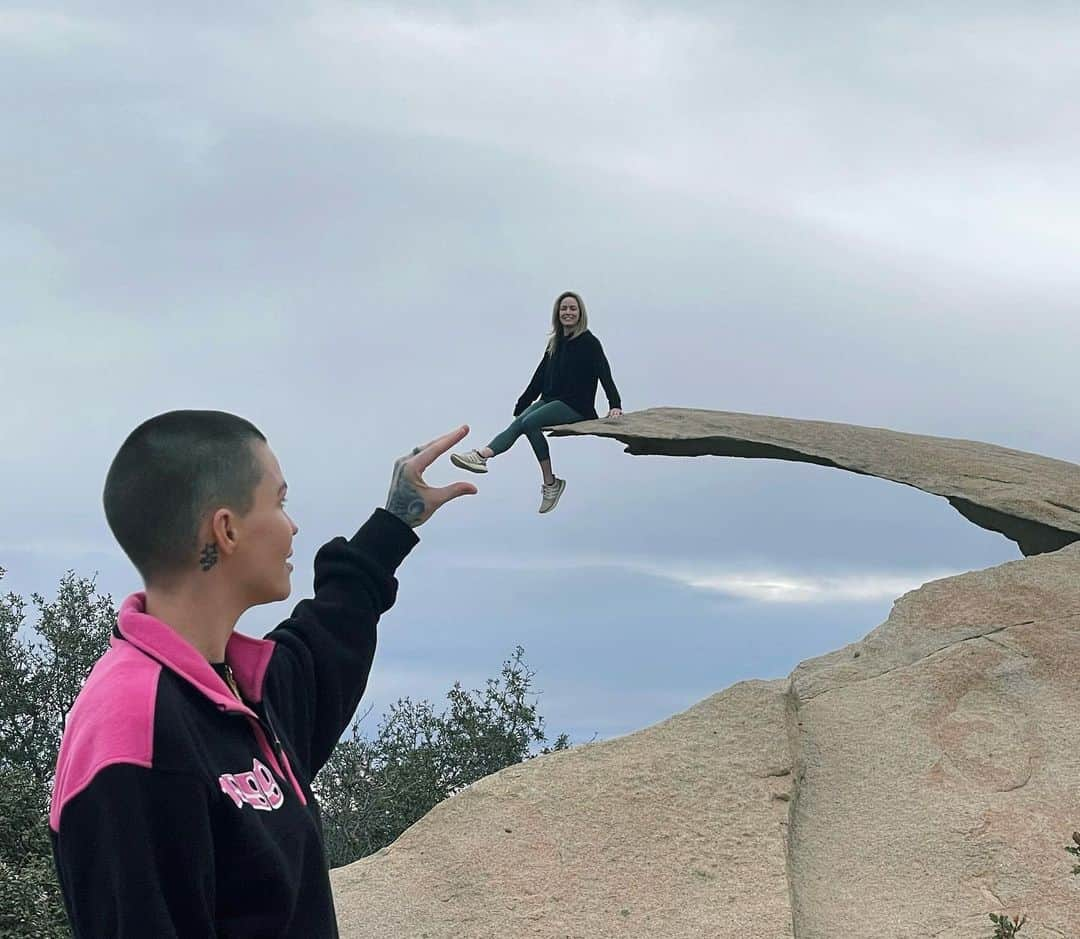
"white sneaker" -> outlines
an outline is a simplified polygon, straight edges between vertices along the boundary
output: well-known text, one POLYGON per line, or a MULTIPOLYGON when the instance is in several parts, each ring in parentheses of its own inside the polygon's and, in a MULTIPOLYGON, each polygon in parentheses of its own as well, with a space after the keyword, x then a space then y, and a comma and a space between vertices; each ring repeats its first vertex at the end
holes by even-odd
POLYGON ((551 485, 542 484, 542 501, 539 510, 541 514, 551 511, 557 504, 566 486, 566 481, 555 476, 555 482, 551 485))
POLYGON ((464 453, 455 453, 450 456, 452 464, 462 469, 477 473, 484 473, 488 472, 486 465, 487 459, 479 454, 478 450, 475 449, 464 453))

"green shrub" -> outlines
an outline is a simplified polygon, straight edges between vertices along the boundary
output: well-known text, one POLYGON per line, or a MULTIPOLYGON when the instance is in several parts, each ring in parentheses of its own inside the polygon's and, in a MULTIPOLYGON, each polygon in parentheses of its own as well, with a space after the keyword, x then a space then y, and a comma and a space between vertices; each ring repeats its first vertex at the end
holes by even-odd
MULTIPOLYGON (((97 594, 94 581, 66 573, 52 602, 32 593, 36 624, 26 624, 27 601, 12 592, 0 597, 0 937, 15 939, 66 939, 70 934, 53 863, 48 830, 48 809, 57 754, 67 714, 95 661, 105 652, 117 613, 110 596, 97 594)), ((438 802, 481 777, 528 758, 546 739, 535 702, 528 701, 533 674, 524 664, 520 646, 503 666, 500 678, 488 680, 485 691, 466 692, 456 683, 448 694, 449 707, 437 716, 429 703, 400 700, 383 719, 373 742, 359 735, 359 721, 354 722, 350 738, 340 742, 315 783, 321 803, 331 866, 344 865, 389 843, 438 802)), ((565 734, 540 753, 569 746, 565 734)))
MULTIPOLYGON (((0 936, 24 939, 59 939, 70 935, 52 859, 47 820, 54 769, 65 717, 93 664, 106 649, 116 614, 111 597, 98 595, 93 580, 77 578, 69 571, 61 581, 55 600, 47 601, 37 593, 30 596, 38 619, 32 628, 26 625, 26 601, 12 592, 0 597, 0 936)), ((7 573, 0 567, 0 580, 7 573)))
POLYGON ((314 784, 322 811, 330 867, 342 866, 386 846, 434 806, 478 779, 542 753, 565 749, 570 745, 564 733, 549 747, 534 751, 547 740, 535 700, 529 701, 534 675, 523 662, 524 650, 519 646, 503 665, 499 679, 489 679, 484 690, 466 691, 456 682, 447 694, 448 707, 437 714, 430 702, 400 699, 383 718, 372 740, 361 735, 360 720, 354 722, 350 738, 340 743, 314 784))

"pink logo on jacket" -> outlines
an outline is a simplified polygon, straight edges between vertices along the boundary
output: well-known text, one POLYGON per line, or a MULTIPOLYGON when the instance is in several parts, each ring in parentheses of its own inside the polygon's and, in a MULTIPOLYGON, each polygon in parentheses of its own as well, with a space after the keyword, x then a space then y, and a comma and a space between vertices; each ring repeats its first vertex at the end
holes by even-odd
POLYGON ((226 773, 219 776, 219 784, 222 791, 231 798, 238 808, 242 808, 245 803, 260 811, 271 811, 279 808, 284 803, 284 795, 269 769, 257 759, 253 759, 253 771, 235 774, 226 773))

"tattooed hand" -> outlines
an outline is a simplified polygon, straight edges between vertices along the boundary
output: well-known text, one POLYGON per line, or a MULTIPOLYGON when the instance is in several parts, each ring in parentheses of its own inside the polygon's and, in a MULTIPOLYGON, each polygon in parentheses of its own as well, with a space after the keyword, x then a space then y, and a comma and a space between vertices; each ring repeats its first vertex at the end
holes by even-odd
POLYGON ((472 484, 461 482, 438 488, 429 487, 422 478, 422 473, 436 459, 450 449, 467 435, 469 429, 467 425, 434 440, 395 461, 386 509, 414 529, 423 523, 442 505, 459 496, 477 494, 477 489, 472 484))

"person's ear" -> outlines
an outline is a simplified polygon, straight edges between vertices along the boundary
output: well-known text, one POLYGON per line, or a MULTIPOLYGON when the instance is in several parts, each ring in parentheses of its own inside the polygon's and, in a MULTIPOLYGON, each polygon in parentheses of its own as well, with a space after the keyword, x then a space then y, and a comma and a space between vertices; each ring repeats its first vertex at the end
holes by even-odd
POLYGON ((238 540, 236 530, 236 516, 229 508, 218 508, 211 518, 211 538, 217 545, 220 552, 226 556, 232 554, 238 546, 238 540))

